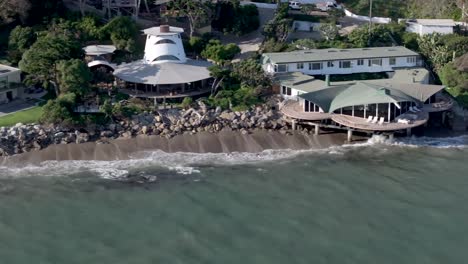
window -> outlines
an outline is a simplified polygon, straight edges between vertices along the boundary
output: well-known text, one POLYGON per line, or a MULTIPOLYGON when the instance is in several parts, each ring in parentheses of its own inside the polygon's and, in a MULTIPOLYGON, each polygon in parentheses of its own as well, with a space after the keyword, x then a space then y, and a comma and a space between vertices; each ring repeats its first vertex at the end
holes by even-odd
POLYGON ((327 63, 327 67, 330 68, 334 67, 334 65, 332 61, 328 61, 327 63))
POLYGON ((282 86, 282 94, 286 94, 287 88, 286 86, 282 86))
POLYGON ((169 39, 162 39, 158 41, 155 43, 155 45, 160 44, 176 44, 175 42, 169 39))
POLYGON ((381 66, 382 66, 382 59, 380 58, 378 59, 373 59, 369 60, 369 67, 372 66, 376 65, 381 66))
POLYGON ((274 65, 274 71, 277 72, 286 72, 287 70, 287 65, 283 64, 278 64, 274 65))
POLYGON ((286 95, 290 95, 288 96, 292 95, 292 89, 289 87, 287 87, 286 95))
POLYGON ((389 64, 392 65, 396 65, 396 58, 389 58, 389 64))
POLYGON ((360 66, 364 65, 364 60, 362 59, 358 59, 357 61, 357 65, 360 66))
POLYGON ((176 57, 172 55, 164 55, 160 56, 153 60, 154 61, 162 61, 169 60, 178 61, 180 60, 176 57))
POLYGON ((309 101, 305 100, 304 103, 304 111, 306 112, 310 112, 310 107, 309 109, 310 104, 309 106, 309 101))
POLYGON ((321 70, 322 68, 322 63, 309 63, 309 70, 321 70))
POLYGON ((351 61, 340 61, 339 66, 341 68, 351 68, 351 61))
POLYGON ((302 63, 297 63, 297 69, 304 69, 304 64, 302 63))
POLYGON ((415 63, 416 63, 416 57, 412 56, 414 57, 407 57, 407 63, 412 63, 410 64, 415 63))

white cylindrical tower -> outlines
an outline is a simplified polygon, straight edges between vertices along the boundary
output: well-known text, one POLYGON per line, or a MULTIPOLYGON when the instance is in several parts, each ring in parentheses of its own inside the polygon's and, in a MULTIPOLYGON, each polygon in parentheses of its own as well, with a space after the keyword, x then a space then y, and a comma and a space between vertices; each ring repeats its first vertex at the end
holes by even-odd
POLYGON ((171 27, 167 25, 162 25, 159 27, 154 27, 146 29, 143 31, 147 36, 146 40, 145 49, 144 62, 151 64, 156 64, 168 62, 177 63, 185 63, 187 60, 182 41, 181 37, 181 33, 183 33, 183 29, 176 27, 171 27))

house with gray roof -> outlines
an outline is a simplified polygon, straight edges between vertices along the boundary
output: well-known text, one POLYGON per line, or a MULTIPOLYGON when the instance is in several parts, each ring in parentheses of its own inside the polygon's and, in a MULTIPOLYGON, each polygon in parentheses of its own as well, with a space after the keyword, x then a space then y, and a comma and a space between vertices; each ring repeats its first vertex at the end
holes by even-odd
POLYGON ((330 48, 332 49, 316 49, 287 52, 273 53, 264 53, 262 56, 262 66, 265 72, 272 74, 290 72, 300 72, 309 75, 325 75, 384 72, 393 72, 396 68, 409 67, 416 67, 421 65, 422 61, 419 54, 402 46, 394 47, 380 47, 364 48, 342 49, 330 48))
POLYGON ((21 82, 21 73, 20 69, 5 65, 0 64, 0 104, 8 103, 14 100, 23 96, 23 86, 21 82))

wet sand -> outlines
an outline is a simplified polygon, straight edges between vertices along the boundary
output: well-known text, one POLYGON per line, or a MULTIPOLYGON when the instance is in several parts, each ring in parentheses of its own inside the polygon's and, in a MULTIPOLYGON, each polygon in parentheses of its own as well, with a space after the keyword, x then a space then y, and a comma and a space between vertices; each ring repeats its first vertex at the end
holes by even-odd
MULTIPOLYGON (((342 133, 338 133, 322 134, 317 136, 311 135, 304 135, 300 133, 294 133, 291 135, 284 135, 278 132, 260 131, 244 135, 238 132, 228 132, 226 131, 215 134, 211 134, 206 132, 193 135, 180 135, 170 139, 157 136, 141 136, 130 139, 118 139, 109 141, 107 144, 99 144, 92 142, 80 144, 53 145, 40 151, 35 151, 5 158, 0 158, 0 165, 34 164, 49 160, 122 160, 131 159, 141 151, 161 150, 168 153, 181 152, 201 153, 260 152, 267 149, 291 149, 295 150, 316 148, 315 149, 325 148, 335 145, 340 145, 346 143, 346 135, 342 133)), ((363 138, 355 138, 359 141, 363 138)))

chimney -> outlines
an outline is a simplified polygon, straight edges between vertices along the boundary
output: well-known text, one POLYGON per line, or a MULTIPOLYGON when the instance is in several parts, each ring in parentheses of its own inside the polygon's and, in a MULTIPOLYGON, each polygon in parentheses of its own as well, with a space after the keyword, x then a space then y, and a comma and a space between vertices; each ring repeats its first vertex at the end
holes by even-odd
POLYGON ((328 74, 327 73, 325 81, 327 86, 330 86, 330 75, 328 74))
POLYGON ((168 33, 170 32, 170 28, 169 25, 161 25, 160 28, 160 32, 163 33, 168 33))

